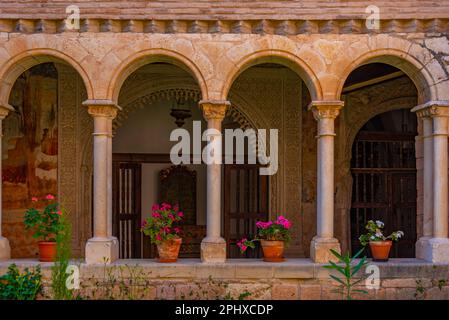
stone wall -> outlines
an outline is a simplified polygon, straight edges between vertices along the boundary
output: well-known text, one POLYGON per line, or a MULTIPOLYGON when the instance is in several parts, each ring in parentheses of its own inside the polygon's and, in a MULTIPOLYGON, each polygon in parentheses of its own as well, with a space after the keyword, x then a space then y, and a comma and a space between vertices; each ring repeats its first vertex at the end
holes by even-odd
MULTIPOLYGON (((339 287, 329 277, 330 272, 321 265, 312 263, 304 259, 292 259, 280 264, 264 263, 259 261, 247 262, 239 260, 221 265, 212 265, 203 264, 196 260, 184 260, 176 264, 161 264, 146 260, 136 263, 136 261, 118 262, 108 266, 79 264, 81 282, 78 294, 85 298, 94 299, 171 299, 187 300, 208 299, 230 299, 317 300, 344 299, 343 295, 333 292, 339 287)), ((369 294, 354 294, 354 299, 398 300, 449 299, 449 267, 445 265, 434 265, 413 260, 403 261, 393 259, 386 263, 376 263, 380 271, 380 287, 376 289, 367 289, 364 281, 357 289, 367 290, 369 294)), ((44 292, 39 299, 51 299, 50 279, 51 275, 51 264, 45 262, 43 266, 44 284, 44 292)), ((36 262, 17 262, 19 267, 35 266, 36 262)), ((0 274, 5 273, 8 264, 3 261, 0 265, 0 274)), ((364 274, 364 269, 358 275, 364 274)))

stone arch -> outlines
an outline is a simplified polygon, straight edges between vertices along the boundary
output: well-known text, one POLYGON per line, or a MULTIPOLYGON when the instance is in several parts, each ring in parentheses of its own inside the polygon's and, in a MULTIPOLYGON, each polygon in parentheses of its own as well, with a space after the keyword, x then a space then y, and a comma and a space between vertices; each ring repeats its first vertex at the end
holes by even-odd
POLYGON ((408 53, 402 50, 389 48, 391 49, 378 49, 363 53, 351 61, 343 70, 336 85, 336 90, 335 97, 339 98, 341 96, 344 84, 350 73, 360 66, 371 63, 384 63, 396 67, 402 71, 411 79, 418 91, 418 103, 423 103, 427 101, 439 99, 436 91, 435 84, 436 82, 433 75, 428 71, 423 63, 408 53))
POLYGON ((7 61, 0 69, 0 77, 1 81, 0 92, 0 103, 8 103, 10 93, 15 82, 20 75, 27 70, 36 65, 48 62, 62 63, 70 66, 75 69, 82 79, 87 92, 87 95, 89 99, 93 98, 93 89, 91 81, 87 73, 79 63, 66 54, 54 49, 32 49, 14 56, 7 61))
MULTIPOLYGON (((351 241, 349 234, 350 230, 346 229, 348 220, 350 218, 350 214, 352 199, 352 195, 353 181, 351 171, 352 148, 356 135, 367 122, 376 116, 383 113, 399 109, 412 108, 416 103, 417 96, 407 96, 384 100, 380 103, 376 103, 374 108, 369 106, 363 109, 367 111, 363 120, 351 124, 348 131, 338 140, 336 148, 338 152, 336 156, 335 166, 340 169, 336 171, 335 182, 335 209, 336 211, 334 224, 338 227, 340 221, 344 222, 340 224, 340 228, 336 228, 336 233, 342 240, 342 250, 349 250, 351 241)), ((339 137, 338 132, 336 137, 339 137)))
POLYGON ((165 62, 179 67, 188 73, 193 76, 200 88, 203 99, 208 99, 208 92, 205 79, 201 71, 193 61, 180 53, 171 50, 163 49, 148 49, 136 53, 123 60, 116 70, 113 73, 113 75, 109 83, 107 91, 107 97, 117 103, 121 88, 125 80, 135 71, 141 67, 148 64, 158 62, 165 62))
POLYGON ((273 63, 285 66, 297 74, 305 83, 313 100, 318 100, 322 99, 322 91, 320 83, 312 68, 302 59, 294 54, 286 51, 274 49, 272 50, 263 50, 251 53, 245 56, 237 62, 233 68, 229 71, 222 89, 221 94, 222 99, 226 99, 231 89, 232 85, 239 75, 251 67, 259 64, 268 63, 273 63))

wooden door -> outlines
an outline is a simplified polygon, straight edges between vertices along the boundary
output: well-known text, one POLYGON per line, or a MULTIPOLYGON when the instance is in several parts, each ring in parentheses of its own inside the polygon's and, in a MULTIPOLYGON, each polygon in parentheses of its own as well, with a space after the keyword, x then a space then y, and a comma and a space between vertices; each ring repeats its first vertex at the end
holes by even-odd
POLYGON ((224 233, 227 244, 227 254, 229 258, 257 258, 262 256, 260 247, 258 243, 255 250, 248 250, 245 254, 241 254, 236 244, 237 241, 244 237, 254 238, 256 231, 256 222, 260 220, 268 220, 268 176, 259 175, 259 165, 224 165, 224 233))
POLYGON ((113 161, 113 235, 117 237, 119 241, 119 255, 121 259, 142 258, 141 248, 142 246, 142 238, 140 230, 141 222, 141 167, 140 163, 130 163, 113 161))

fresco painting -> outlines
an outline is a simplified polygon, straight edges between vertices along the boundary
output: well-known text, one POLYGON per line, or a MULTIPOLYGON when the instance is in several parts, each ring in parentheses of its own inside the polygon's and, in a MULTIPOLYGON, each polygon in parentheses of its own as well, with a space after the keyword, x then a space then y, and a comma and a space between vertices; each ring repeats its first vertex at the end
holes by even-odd
POLYGON ((3 228, 11 243, 13 258, 33 257, 37 251, 37 246, 31 244, 37 242, 24 230, 23 221, 23 215, 26 209, 31 206, 31 197, 37 197, 41 198, 48 194, 57 194, 57 170, 58 160, 57 93, 58 89, 57 72, 53 64, 47 63, 32 68, 23 73, 17 80, 12 90, 9 103, 16 109, 5 119, 3 127, 2 166, 4 224, 9 226, 3 228))

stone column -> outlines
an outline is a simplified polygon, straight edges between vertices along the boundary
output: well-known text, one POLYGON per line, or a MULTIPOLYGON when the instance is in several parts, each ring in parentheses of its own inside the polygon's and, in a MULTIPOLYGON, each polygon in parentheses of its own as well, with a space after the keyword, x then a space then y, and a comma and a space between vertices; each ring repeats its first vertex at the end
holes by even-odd
POLYGON ((334 256, 330 253, 330 248, 339 252, 341 251, 339 241, 334 236, 334 139, 335 135, 334 122, 344 104, 342 101, 312 101, 308 110, 312 110, 314 117, 317 121, 318 126, 317 143, 317 221, 317 234, 312 240, 310 250, 310 256, 313 261, 319 263, 324 263, 330 260, 336 260, 334 256))
MULTIPOLYGON (((426 118, 430 118, 432 122, 432 134, 433 148, 429 148, 430 142, 428 142, 428 149, 424 151, 424 205, 426 205, 428 210, 432 209, 433 213, 433 218, 432 231, 430 231, 429 221, 427 221, 428 225, 424 227, 422 234, 431 232, 431 237, 420 243, 420 257, 428 261, 436 263, 441 262, 449 262, 448 216, 448 130, 449 108, 449 101, 432 101, 416 107, 412 111, 417 112, 420 117, 426 118), (427 176, 427 181, 425 175, 430 173, 432 172, 432 179, 427 176), (426 200, 426 195, 430 198, 426 200)), ((430 134, 430 122, 427 121, 425 130, 430 134)))
POLYGON ((111 194, 109 190, 112 180, 109 163, 112 158, 111 150, 112 130, 112 122, 120 108, 111 101, 105 100, 88 100, 83 103, 88 109, 89 114, 93 117, 94 121, 93 146, 93 156, 94 160, 93 175, 94 175, 93 188, 94 235, 86 244, 86 264, 109 262, 110 263, 118 259, 119 255, 119 247, 117 238, 113 237, 110 232, 110 224, 108 215, 112 200, 111 194))
POLYGON ((199 101, 204 117, 207 121, 208 127, 206 134, 209 140, 208 145, 210 146, 215 142, 220 155, 215 154, 217 161, 212 161, 210 155, 205 159, 207 164, 207 233, 201 244, 201 258, 202 262, 211 263, 218 263, 225 262, 226 258, 226 242, 221 236, 221 150, 221 123, 225 116, 227 110, 230 105, 229 101, 199 101))
POLYGON ((423 259, 425 258, 426 247, 429 245, 428 240, 432 237, 433 231, 433 129, 432 118, 427 109, 416 111, 417 116, 422 119, 422 123, 423 133, 422 137, 423 145, 423 206, 422 236, 417 241, 415 246, 416 258, 423 259))
MULTIPOLYGON (((8 239, 2 236, 2 177, 1 173, 2 167, 1 163, 2 159, 2 154, 0 153, 0 209, 0 260, 5 260, 10 259, 11 255, 11 251, 8 239)), ((2 146, 3 126, 2 128, 3 121, 10 111, 14 111, 14 108, 7 104, 0 104, 0 152, 2 151, 2 146)))

